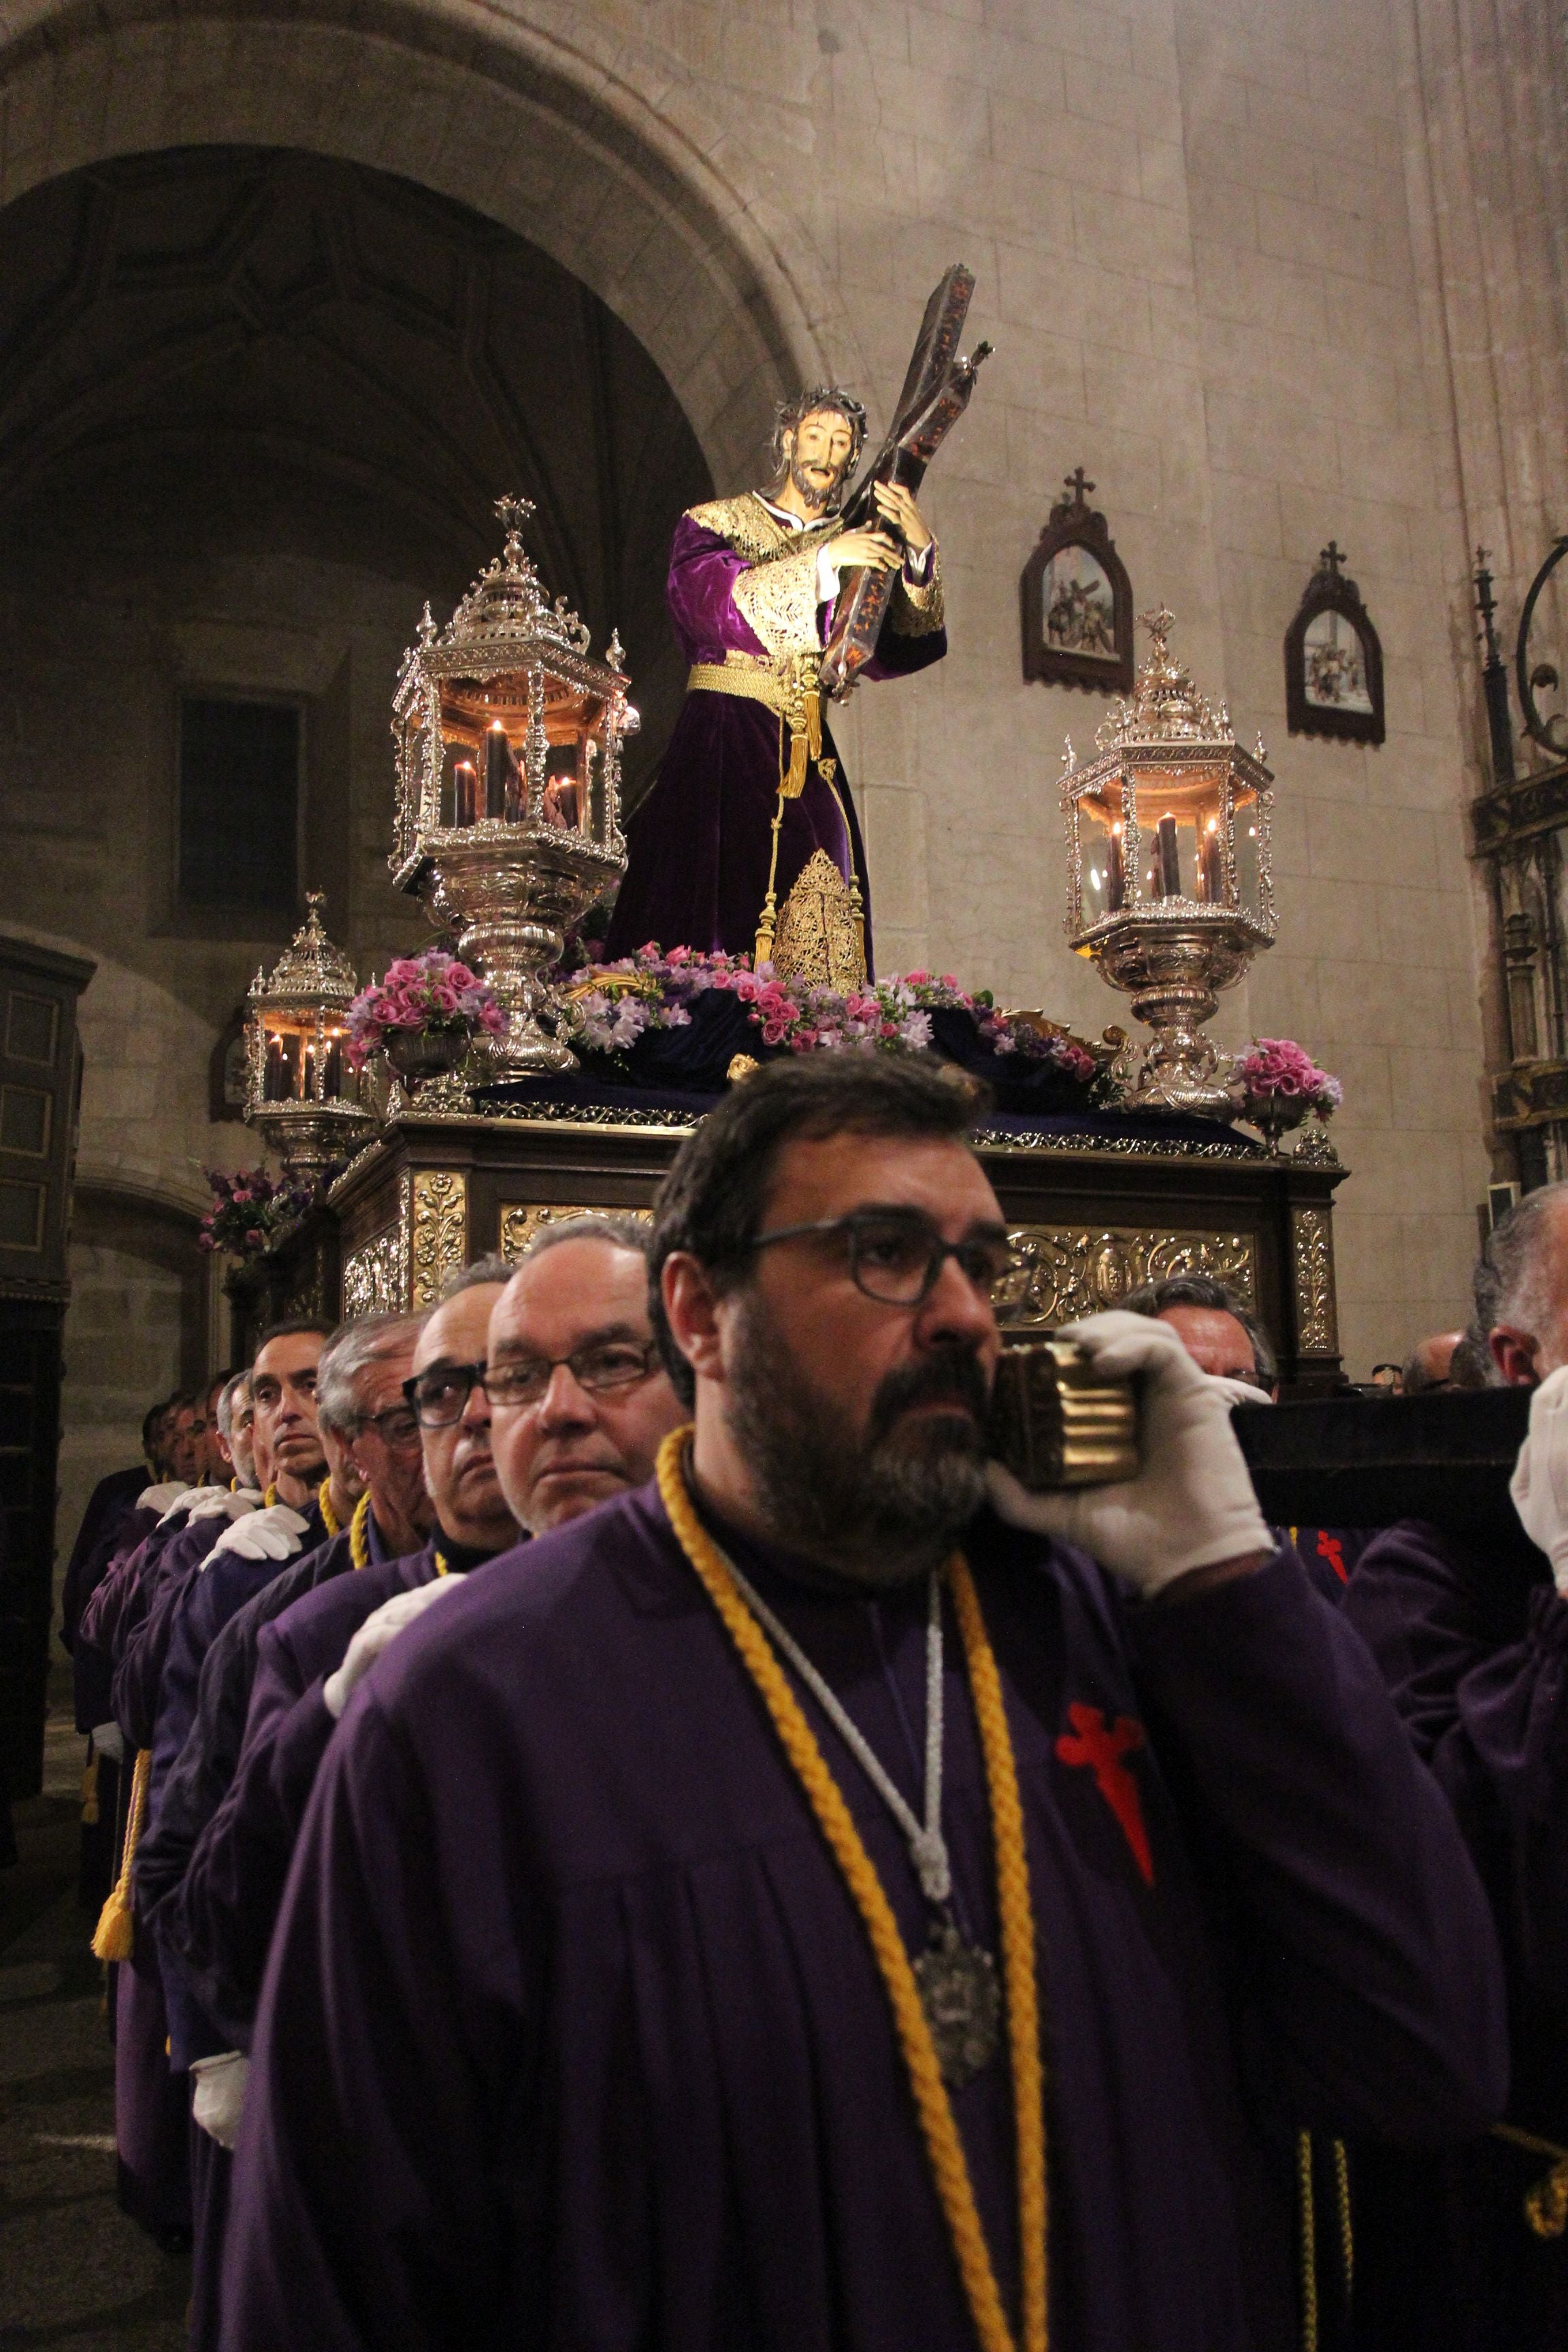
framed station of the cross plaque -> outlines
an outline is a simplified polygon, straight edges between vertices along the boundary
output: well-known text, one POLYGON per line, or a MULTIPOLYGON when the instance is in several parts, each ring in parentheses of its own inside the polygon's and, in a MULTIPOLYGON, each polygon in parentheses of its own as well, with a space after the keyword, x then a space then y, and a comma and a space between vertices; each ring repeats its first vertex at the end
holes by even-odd
POLYGON ((1376 745, 1385 740, 1382 652, 1379 637, 1353 582, 1342 573, 1345 557, 1331 539, 1305 590, 1284 642, 1289 732, 1376 745))
POLYGON ((1134 674, 1132 583, 1110 538, 1103 513, 1089 509, 1086 495, 1096 488, 1079 466, 1065 481, 1064 489, 1023 572, 1020 584, 1025 679, 1068 685, 1103 694, 1130 692, 1134 674))

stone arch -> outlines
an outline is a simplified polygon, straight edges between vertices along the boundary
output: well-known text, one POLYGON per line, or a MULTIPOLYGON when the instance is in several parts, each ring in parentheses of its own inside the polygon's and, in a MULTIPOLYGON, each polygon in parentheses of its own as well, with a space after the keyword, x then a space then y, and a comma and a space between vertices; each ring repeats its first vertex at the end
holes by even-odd
POLYGON ((164 0, 70 1, 40 9, 0 54, 0 204, 79 166, 152 148, 229 143, 302 148, 402 173, 516 230, 583 279, 644 344, 682 404, 721 489, 750 479, 778 396, 824 373, 863 373, 857 340, 828 270, 802 229, 769 200, 762 173, 731 138, 720 143, 678 67, 662 52, 627 68, 625 40, 534 0, 533 21, 497 26, 445 0, 384 0, 372 12, 345 0, 310 0, 285 18, 163 13, 164 0))

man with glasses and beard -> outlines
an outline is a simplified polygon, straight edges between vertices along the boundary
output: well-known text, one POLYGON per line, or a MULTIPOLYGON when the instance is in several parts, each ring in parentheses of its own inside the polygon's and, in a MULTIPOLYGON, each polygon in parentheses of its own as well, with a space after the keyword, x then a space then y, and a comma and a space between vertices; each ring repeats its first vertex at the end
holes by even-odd
POLYGON ((300 1837, 258 2018, 226 2280, 226 2352, 659 2344, 670 2351, 1044 2352, 1047 2324, 1076 2352, 1281 2352, 1299 2339, 1290 2269, 1294 2134, 1307 2125, 1439 2140, 1493 2111, 1503 2088, 1499 1966, 1482 1898, 1443 1801, 1415 1759, 1364 1652, 1268 1538, 1219 1393, 1157 1322, 1109 1316, 1079 1328, 1099 1370, 1141 1381, 1141 1474, 1103 1490, 1032 1496, 985 1460, 986 1399, 1000 1347, 991 1290, 1010 1262, 1005 1223, 966 1137, 973 1102, 925 1067, 847 1055, 775 1066, 731 1091, 681 1150, 656 1211, 654 1320, 694 1421, 661 1446, 655 1482, 548 1533, 443 1601, 364 1677, 328 1750, 300 1837))

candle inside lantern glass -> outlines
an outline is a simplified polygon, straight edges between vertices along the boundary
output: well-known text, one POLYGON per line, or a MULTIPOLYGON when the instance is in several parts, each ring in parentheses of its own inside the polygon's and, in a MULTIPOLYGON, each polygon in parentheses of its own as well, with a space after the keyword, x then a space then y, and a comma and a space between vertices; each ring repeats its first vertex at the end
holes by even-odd
POLYGON ((1162 898, 1172 898, 1181 895, 1180 868, 1176 823, 1173 815, 1168 813, 1162 815, 1158 822, 1155 863, 1158 894, 1162 898))
POLYGON ((458 828, 472 825, 478 819, 478 775, 474 761, 464 759, 457 761, 454 767, 454 824, 458 828))
POLYGON ((485 812, 488 818, 517 822, 513 808, 510 803, 515 794, 517 770, 503 726, 497 720, 485 738, 485 812))
POLYGON ((1123 824, 1119 820, 1111 824, 1109 839, 1107 860, 1107 910, 1113 912, 1121 910, 1125 904, 1125 882, 1122 844, 1123 824))
POLYGON ((286 1091, 281 1039, 276 1035, 268 1035, 266 1044, 266 1055, 262 1092, 264 1100, 274 1101, 282 1099, 286 1091))
POLYGON ((1217 819, 1210 817, 1201 838, 1200 876, 1203 896, 1210 905, 1222 905, 1225 901, 1223 862, 1217 819))

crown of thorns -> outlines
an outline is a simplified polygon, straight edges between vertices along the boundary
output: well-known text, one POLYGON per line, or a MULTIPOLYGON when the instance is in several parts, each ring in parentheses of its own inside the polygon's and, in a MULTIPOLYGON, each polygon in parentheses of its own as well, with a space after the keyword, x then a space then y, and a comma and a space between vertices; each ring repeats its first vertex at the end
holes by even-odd
POLYGON ((857 463, 866 436, 866 412, 862 404, 837 386, 821 384, 803 392, 795 399, 777 404, 770 453, 774 468, 782 468, 784 462, 784 436, 796 430, 807 416, 824 410, 840 414, 851 427, 852 446, 847 464, 847 473, 857 463))

